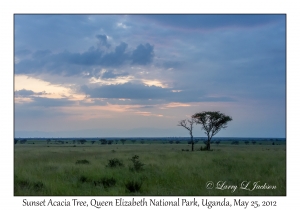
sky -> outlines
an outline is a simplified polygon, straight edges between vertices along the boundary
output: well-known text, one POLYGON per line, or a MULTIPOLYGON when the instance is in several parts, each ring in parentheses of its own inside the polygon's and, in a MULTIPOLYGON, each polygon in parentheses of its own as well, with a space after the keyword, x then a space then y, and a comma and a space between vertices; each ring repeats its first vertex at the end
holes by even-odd
MULTIPOLYGON (((286 138, 286 15, 261 15, 195 15, 127 15, 123 14, 113 15, 36 15, 14 14, 14 123, 15 137, 189 137, 188 131, 178 125, 179 120, 188 119, 195 113, 205 111, 219 111, 232 117, 232 121, 228 123, 228 127, 218 133, 216 137, 267 137, 286 138)), ((199 124, 194 129, 194 136, 204 137, 205 135, 199 124)))

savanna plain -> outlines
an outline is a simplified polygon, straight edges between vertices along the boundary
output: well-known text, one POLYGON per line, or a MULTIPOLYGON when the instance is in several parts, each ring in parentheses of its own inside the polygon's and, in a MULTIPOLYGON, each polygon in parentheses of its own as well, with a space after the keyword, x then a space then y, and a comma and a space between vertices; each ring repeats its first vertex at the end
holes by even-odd
POLYGON ((25 143, 18 143, 14 145, 14 196, 21 196, 131 196, 242 196, 246 195, 271 196, 286 196, 286 142, 265 140, 254 143, 242 141, 225 140, 211 146, 212 151, 202 151, 203 143, 199 142, 195 144, 195 151, 191 151, 191 145, 184 141, 173 143, 158 140, 152 141, 128 141, 121 143, 101 144, 100 141, 87 141, 79 143, 74 141, 59 142, 36 140, 29 140, 25 143), (240 189, 243 184, 245 189, 240 189), (254 190, 255 181, 257 185, 254 190), (236 190, 232 186, 237 186, 236 190), (207 182, 213 183, 213 186, 207 182))

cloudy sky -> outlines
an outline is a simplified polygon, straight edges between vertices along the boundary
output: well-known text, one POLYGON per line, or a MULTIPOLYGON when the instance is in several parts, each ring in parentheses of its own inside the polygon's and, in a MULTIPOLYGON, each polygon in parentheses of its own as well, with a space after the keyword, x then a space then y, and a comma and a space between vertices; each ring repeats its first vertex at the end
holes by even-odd
MULTIPOLYGON (((15 105, 14 109, 15 137, 121 137, 139 136, 188 137, 188 131, 177 125, 180 120, 188 118, 196 112, 207 111, 220 111, 234 118, 226 129, 219 132, 218 137, 286 137, 286 15, 280 15, 14 15, 14 91, 15 105)), ((194 131, 195 136, 205 136, 199 124, 194 131)))

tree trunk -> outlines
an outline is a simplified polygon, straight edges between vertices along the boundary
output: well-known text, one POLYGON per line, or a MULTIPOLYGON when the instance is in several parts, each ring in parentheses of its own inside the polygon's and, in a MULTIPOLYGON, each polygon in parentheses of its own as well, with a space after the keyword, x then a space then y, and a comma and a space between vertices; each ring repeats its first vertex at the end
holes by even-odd
POLYGON ((190 133, 191 137, 191 141, 192 147, 192 151, 194 151, 194 144, 193 135, 191 134, 190 133))
POLYGON ((210 149, 210 139, 211 139, 208 134, 207 147, 206 148, 208 152, 210 149))

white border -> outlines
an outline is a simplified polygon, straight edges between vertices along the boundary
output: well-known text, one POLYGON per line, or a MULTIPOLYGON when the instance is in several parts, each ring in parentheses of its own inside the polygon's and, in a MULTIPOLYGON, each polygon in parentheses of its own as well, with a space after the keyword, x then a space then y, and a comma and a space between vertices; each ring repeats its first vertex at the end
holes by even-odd
MULTIPOLYGON (((18 209, 22 208, 22 201, 24 197, 14 197, 13 194, 13 14, 18 13, 107 13, 207 13, 276 13, 287 14, 287 120, 287 169, 288 173, 287 182, 287 196, 279 197, 240 197, 248 201, 257 200, 277 200, 279 208, 288 207, 294 207, 297 205, 299 182, 297 181, 299 176, 299 165, 297 159, 299 140, 297 136, 298 123, 296 121, 299 115, 299 108, 298 99, 299 95, 297 87, 298 82, 297 78, 298 74, 299 47, 299 17, 299 8, 295 1, 286 2, 282 1, 261 0, 243 1, 238 0, 216 1, 163 1, 159 0, 143 1, 118 1, 114 0, 106 1, 87 0, 79 2, 71 1, 53 0, 48 2, 44 1, 33 0, 23 1, 19 0, 11 1, 5 0, 0 2, 1 48, 0 52, 1 68, 1 95, 5 97, 1 100, 1 130, 4 134, 1 139, 2 143, 1 161, 2 171, 0 186, 1 186, 0 203, 1 208, 6 209, 18 209)), ((89 202, 94 197, 78 197, 89 202)), ((221 200, 222 197, 207 197, 213 200, 221 200)), ((30 197, 30 199, 43 199, 43 197, 30 197)), ((111 200, 116 198, 104 197, 102 198, 111 200)), ((225 197, 231 200, 239 197, 225 197)), ((213 209, 226 209, 221 207, 213 207, 213 209)), ((65 197, 53 197, 55 199, 61 199, 65 197)), ((44 197, 49 200, 51 197, 44 197)), ((175 197, 165 197, 170 199, 175 197)))

